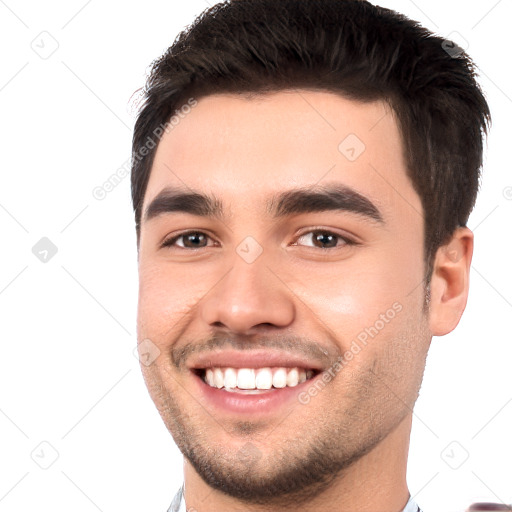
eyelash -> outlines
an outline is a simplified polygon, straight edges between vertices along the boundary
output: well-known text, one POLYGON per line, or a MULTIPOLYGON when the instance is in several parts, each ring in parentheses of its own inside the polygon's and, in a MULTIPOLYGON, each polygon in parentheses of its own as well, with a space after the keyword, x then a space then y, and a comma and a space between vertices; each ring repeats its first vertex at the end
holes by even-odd
MULTIPOLYGON (((360 244, 352 239, 329 230, 318 228, 303 232, 296 238, 298 240, 306 235, 314 233, 320 233, 326 235, 333 235, 342 241, 343 245, 330 248, 319 248, 310 246, 306 246, 310 248, 316 248, 324 251, 329 250, 336 250, 348 246, 355 246, 360 244)), ((175 245, 176 241, 183 237, 192 234, 206 235, 206 237, 211 238, 207 233, 195 230, 189 230, 174 236, 166 240, 161 244, 161 248, 171 247, 175 245)), ((207 248, 205 247, 193 248, 179 247, 180 250, 193 251, 207 248)), ((295 241, 292 245, 296 245, 295 241)))

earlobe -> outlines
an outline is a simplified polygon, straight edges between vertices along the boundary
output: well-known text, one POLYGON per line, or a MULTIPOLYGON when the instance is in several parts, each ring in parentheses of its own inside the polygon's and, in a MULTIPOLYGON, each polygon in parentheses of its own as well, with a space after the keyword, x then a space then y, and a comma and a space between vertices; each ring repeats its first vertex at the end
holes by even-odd
POLYGON ((430 287, 430 301, 429 324, 432 335, 441 336, 450 333, 458 324, 466 305, 469 289, 469 276, 473 250, 473 233, 468 227, 460 227, 455 230, 449 242, 438 248, 434 261, 430 287))

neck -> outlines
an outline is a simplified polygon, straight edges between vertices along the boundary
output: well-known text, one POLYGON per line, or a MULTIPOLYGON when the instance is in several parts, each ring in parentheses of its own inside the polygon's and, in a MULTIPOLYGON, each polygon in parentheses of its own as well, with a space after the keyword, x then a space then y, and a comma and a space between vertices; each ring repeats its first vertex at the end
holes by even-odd
MULTIPOLYGON (((320 495, 307 502, 298 503, 290 498, 290 510, 297 512, 312 512, 320 510, 327 510, 369 512, 402 512, 409 498, 409 493, 406 481, 406 473, 412 417, 412 412, 384 439, 372 450, 350 466, 320 495)), ((185 482, 185 498, 187 509, 199 512, 221 512, 243 510, 247 512, 268 512, 269 506, 247 504, 224 494, 208 486, 195 471, 191 464, 185 460, 184 470, 185 482)))

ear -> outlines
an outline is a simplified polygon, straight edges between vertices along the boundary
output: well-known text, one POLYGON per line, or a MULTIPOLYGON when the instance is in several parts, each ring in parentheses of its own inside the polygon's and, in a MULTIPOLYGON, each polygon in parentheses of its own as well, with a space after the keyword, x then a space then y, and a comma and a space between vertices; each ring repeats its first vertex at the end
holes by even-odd
POLYGON ((460 227, 455 230, 450 241, 438 249, 434 260, 430 288, 430 304, 429 325, 433 336, 442 336, 452 331, 458 324, 466 305, 469 289, 469 274, 473 251, 473 233, 468 227, 460 227))

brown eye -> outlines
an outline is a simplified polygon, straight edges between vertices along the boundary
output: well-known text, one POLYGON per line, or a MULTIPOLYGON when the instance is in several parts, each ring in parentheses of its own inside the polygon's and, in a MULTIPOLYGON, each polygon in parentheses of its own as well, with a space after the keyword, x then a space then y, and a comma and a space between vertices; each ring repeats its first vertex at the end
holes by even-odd
POLYGON ((312 247, 316 247, 322 249, 330 249, 355 244, 351 240, 338 234, 324 230, 314 230, 303 234, 298 238, 297 242, 304 241, 302 242, 308 241, 308 243, 300 244, 312 247))
POLYGON ((202 248, 207 247, 207 241, 209 237, 205 233, 194 231, 189 231, 191 232, 182 233, 165 241, 162 245, 162 247, 170 247, 175 245, 182 248, 187 249, 198 249, 202 248), (182 243, 178 243, 179 240, 182 243))
POLYGON ((325 248, 329 248, 337 246, 338 237, 336 235, 325 232, 317 232, 313 237, 313 243, 317 246, 325 248))

